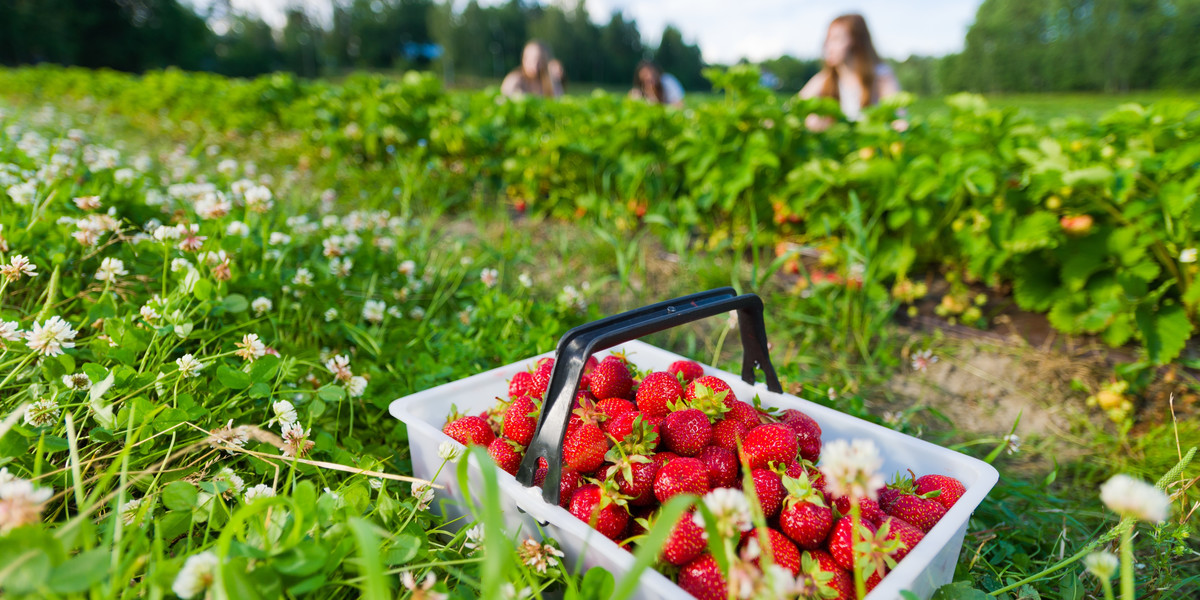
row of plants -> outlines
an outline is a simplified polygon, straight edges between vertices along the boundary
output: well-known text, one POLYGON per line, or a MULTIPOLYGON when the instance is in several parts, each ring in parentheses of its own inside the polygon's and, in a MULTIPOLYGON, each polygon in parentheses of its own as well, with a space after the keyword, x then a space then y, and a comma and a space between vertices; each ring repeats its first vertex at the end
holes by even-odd
MULTIPOLYGON (((853 205, 867 225, 861 245, 875 256, 873 280, 890 286, 898 299, 913 303, 923 291, 921 276, 935 268, 949 273, 954 286, 941 312, 980 325, 988 317, 969 300, 982 286, 1013 298, 1022 309, 1046 313, 1053 327, 1070 334, 1095 334, 1114 347, 1137 341, 1149 366, 1178 359, 1194 329, 1200 290, 1191 284, 1197 272, 1197 189, 1200 185, 1200 113, 1194 103, 1176 101, 1122 106, 1095 122, 1037 123, 1010 109, 991 109, 980 96, 949 97, 946 112, 897 119, 909 99, 901 96, 871 111, 863 122, 815 134, 801 126, 809 113, 835 114, 831 103, 781 98, 760 87, 751 66, 708 74, 725 99, 676 111, 600 93, 554 101, 504 101, 495 92, 447 93, 435 76, 413 72, 397 79, 359 73, 336 83, 275 75, 248 81, 168 70, 142 76, 41 67, 0 72, 0 84, 9 96, 86 99, 98 110, 127 115, 149 114, 243 135, 275 131, 293 133, 289 150, 299 168, 337 173, 330 156, 375 166, 380 185, 400 185, 406 202, 417 198, 445 209, 498 200, 533 215, 588 222, 617 233, 647 226, 677 244, 681 232, 709 248, 759 250, 782 240, 833 248, 856 233, 846 216, 853 205)), ((845 278, 864 266, 850 252, 833 251, 829 262, 845 278)))

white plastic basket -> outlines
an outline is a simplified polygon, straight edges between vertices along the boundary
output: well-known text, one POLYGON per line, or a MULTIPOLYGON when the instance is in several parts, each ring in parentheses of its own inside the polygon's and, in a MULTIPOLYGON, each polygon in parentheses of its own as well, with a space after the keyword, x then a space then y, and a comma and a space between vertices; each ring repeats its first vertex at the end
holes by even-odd
MULTIPOLYGON (((705 366, 705 373, 727 380, 738 399, 751 399, 757 394, 765 406, 800 409, 821 425, 823 444, 835 439, 871 439, 883 450, 885 475, 910 469, 918 474, 935 473, 953 476, 965 485, 965 494, 891 573, 868 595, 867 600, 891 600, 907 590, 926 600, 938 586, 951 582, 967 528, 968 519, 998 480, 998 472, 985 462, 790 395, 771 392, 761 383, 751 386, 734 374, 705 366)), ((507 397, 508 380, 541 358, 556 356, 550 352, 395 400, 390 404, 390 413, 407 425, 414 477, 431 479, 442 462, 438 455, 439 444, 452 440, 440 431, 453 404, 463 413, 477 414, 492 406, 496 397, 507 397)), ((619 578, 632 567, 634 556, 557 505, 544 501, 541 489, 524 487, 510 474, 498 471, 506 531, 538 536, 539 527, 560 543, 568 566, 579 564, 585 569, 601 566, 619 578)), ((685 358, 640 341, 630 341, 612 349, 624 351, 641 369, 665 370, 672 362, 685 358)), ((646 600, 691 597, 657 571, 646 570, 633 597, 646 600)), ((437 502, 451 518, 467 513, 454 469, 446 467, 435 481, 444 487, 437 502)), ((469 482, 473 489, 482 489, 478 464, 469 465, 469 482)))

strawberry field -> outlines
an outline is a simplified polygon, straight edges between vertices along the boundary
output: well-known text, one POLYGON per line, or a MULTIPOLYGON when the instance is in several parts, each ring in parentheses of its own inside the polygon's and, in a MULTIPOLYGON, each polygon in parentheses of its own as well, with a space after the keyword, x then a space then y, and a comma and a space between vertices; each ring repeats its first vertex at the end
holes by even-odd
MULTIPOLYGON (((1038 119, 966 94, 918 112, 907 97, 817 135, 801 127, 809 112, 834 114, 833 104, 776 97, 749 67, 709 74, 720 96, 672 111, 601 93, 554 102, 500 100, 495 92, 451 92, 427 74, 307 82, 283 74, 246 81, 167 70, 138 77, 110 72, 41 67, 0 72, 0 594, 9 597, 327 598, 630 597, 637 580, 571 563, 557 541, 501 529, 492 470, 480 509, 457 521, 441 518, 439 490, 414 475, 406 428, 386 411, 391 400, 547 352, 570 327, 657 301, 724 285, 763 297, 773 364, 786 392, 984 460, 1000 471, 1000 481, 971 517, 953 579, 934 598, 1184 598, 1200 589, 1200 549, 1194 536, 1199 495, 1192 448, 1200 443, 1194 372, 1200 180, 1200 105, 1182 100, 1120 106, 1097 120, 1038 119), (1055 341, 1009 351, 1041 366, 992 375, 1040 407, 1075 407, 1038 430, 1029 412, 1002 419, 988 400, 970 396, 942 406, 928 399, 951 386, 953 373, 981 371, 968 357, 1016 318, 1036 321, 1055 341)), ((760 406, 689 364, 668 371, 639 368, 639 357, 601 354, 588 371, 563 460, 562 506, 636 554, 635 570, 654 569, 700 597, 856 597, 903 561, 954 504, 956 485, 936 472, 874 472, 868 448, 821 438, 819 418, 760 406)), ((551 367, 532 361, 485 414, 447 418, 441 469, 464 476, 468 455, 514 473, 536 429, 551 367)), ((647 340, 704 364, 733 371, 740 360, 737 319, 717 318, 647 340)))

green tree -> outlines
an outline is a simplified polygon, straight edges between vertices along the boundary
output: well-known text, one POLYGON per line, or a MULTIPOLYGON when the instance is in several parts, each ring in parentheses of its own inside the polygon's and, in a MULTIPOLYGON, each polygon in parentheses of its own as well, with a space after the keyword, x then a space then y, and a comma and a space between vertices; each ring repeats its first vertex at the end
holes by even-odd
POLYGON ((668 25, 663 31, 660 43, 654 54, 654 60, 665 72, 669 72, 677 78, 685 88, 691 90, 708 88, 708 84, 701 72, 704 66, 701 53, 698 46, 687 44, 683 39, 682 33, 672 25, 668 25))

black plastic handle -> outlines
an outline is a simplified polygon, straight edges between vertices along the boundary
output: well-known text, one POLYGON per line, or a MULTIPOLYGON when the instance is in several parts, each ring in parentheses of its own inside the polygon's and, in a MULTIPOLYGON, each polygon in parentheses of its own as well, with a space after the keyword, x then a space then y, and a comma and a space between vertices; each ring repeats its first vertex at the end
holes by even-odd
POLYGON ((561 456, 566 430, 587 359, 596 352, 657 332, 687 323, 737 309, 743 350, 742 379, 751 385, 755 383, 755 367, 764 371, 768 390, 782 394, 782 388, 769 357, 765 328, 763 302, 754 294, 737 295, 733 288, 719 288, 651 305, 595 321, 572 329, 561 338, 556 351, 556 358, 536 432, 527 449, 516 477, 523 485, 532 486, 539 458, 546 458, 549 470, 543 484, 543 499, 552 504, 558 504, 561 475, 561 456))

